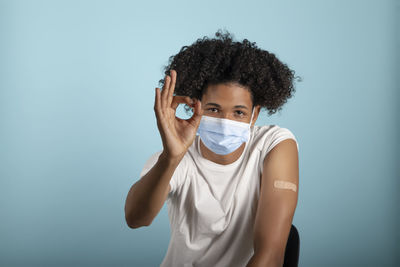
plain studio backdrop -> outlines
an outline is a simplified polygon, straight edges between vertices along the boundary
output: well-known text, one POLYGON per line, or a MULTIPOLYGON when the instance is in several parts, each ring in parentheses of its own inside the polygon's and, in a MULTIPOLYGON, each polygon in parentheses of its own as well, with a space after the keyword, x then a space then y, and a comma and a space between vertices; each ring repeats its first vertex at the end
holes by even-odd
MULTIPOLYGON (((164 76, 162 68, 181 48, 204 36, 213 37, 217 29, 227 29, 239 41, 245 38, 274 54, 304 79, 296 84, 296 92, 279 113, 269 116, 263 111, 255 125, 275 124, 290 129, 299 141, 300 180, 298 205, 293 221, 300 234, 300 266, 400 266, 399 177, 399 113, 399 1, 380 0, 306 1, 210 1, 0 1, 0 266, 159 266, 167 250, 170 234, 166 203, 150 227, 130 229, 125 222, 124 205, 127 194, 149 156, 163 148, 154 113, 154 89, 164 76)), ((178 116, 187 118, 182 105, 178 109, 178 116)))

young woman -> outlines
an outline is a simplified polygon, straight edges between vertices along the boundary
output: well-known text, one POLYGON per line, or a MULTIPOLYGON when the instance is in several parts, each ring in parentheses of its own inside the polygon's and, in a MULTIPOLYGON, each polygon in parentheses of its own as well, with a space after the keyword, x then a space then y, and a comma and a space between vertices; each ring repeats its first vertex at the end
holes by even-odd
POLYGON ((262 107, 272 114, 279 110, 293 94, 294 73, 273 54, 259 48, 245 39, 241 42, 233 42, 230 34, 222 34, 218 31, 215 39, 202 38, 189 46, 184 46, 177 55, 171 57, 165 72, 162 89, 156 88, 154 110, 164 149, 154 153, 147 161, 140 174, 140 178, 131 188, 127 196, 125 208, 126 223, 132 228, 149 226, 167 200, 171 231, 171 240, 165 257, 160 266, 173 267, 200 266, 211 267, 282 266, 287 242, 297 204, 299 176, 297 140, 290 130, 274 125, 254 126, 262 107), (180 103, 186 104, 185 109, 194 111, 191 118, 184 120, 175 116, 176 109, 180 103))

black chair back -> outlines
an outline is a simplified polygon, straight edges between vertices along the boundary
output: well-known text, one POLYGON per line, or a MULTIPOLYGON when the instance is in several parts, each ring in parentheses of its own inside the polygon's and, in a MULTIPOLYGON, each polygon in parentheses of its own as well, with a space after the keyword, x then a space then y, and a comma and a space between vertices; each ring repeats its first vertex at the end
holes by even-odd
POLYGON ((292 224, 288 239, 288 240, 285 251, 284 262, 283 267, 298 267, 300 245, 300 242, 299 235, 296 227, 292 224))

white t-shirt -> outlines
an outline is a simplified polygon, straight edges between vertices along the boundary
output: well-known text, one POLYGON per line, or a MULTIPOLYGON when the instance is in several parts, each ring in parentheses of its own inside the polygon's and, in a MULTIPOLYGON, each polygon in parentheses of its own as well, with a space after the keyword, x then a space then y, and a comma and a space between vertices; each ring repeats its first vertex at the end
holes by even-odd
MULTIPOLYGON (((167 252, 160 266, 165 267, 245 267, 253 254, 253 229, 259 196, 261 178, 264 158, 268 152, 282 140, 290 138, 298 142, 290 130, 274 125, 255 126, 251 128, 250 137, 239 159, 232 163, 227 165, 218 164, 203 157, 200 150, 200 135, 197 136, 177 167, 170 181, 171 190, 166 201, 171 230, 171 237, 167 252)), ((158 151, 148 159, 140 175, 141 178, 153 167, 162 151, 158 151)))

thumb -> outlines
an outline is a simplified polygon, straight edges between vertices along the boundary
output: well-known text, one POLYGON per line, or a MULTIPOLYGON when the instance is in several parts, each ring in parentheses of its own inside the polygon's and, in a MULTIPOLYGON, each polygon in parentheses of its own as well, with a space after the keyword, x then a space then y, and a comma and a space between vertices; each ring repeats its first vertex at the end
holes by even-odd
POLYGON ((189 119, 189 122, 195 126, 197 128, 199 126, 203 112, 201 105, 201 101, 197 99, 194 105, 194 112, 193 116, 189 119))

